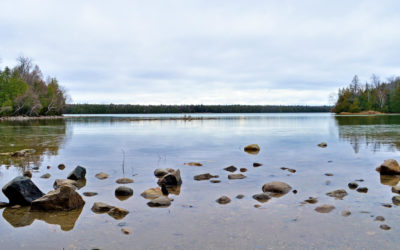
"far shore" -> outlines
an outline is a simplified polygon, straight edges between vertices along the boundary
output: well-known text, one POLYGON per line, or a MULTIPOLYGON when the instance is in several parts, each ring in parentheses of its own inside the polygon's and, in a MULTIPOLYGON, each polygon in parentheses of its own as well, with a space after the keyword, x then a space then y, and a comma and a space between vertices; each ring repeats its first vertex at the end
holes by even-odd
POLYGON ((63 119, 67 117, 63 116, 6 116, 4 117, 0 117, 0 121, 19 121, 36 120, 48 120, 63 119))

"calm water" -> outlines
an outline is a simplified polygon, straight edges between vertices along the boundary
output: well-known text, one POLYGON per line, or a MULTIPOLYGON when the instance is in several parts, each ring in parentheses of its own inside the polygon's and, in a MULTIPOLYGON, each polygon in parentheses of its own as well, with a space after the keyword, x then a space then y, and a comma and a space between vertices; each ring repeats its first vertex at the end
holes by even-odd
MULTIPOLYGON (((55 178, 65 178, 75 166, 80 165, 87 168, 87 183, 78 192, 94 191, 100 193, 93 197, 83 197, 87 203, 82 210, 62 213, 30 213, 27 208, 15 209, 2 209, 0 223, 0 243, 2 249, 90 249, 94 248, 113 249, 306 249, 314 248, 351 249, 396 249, 400 243, 400 208, 394 205, 390 208, 383 207, 382 203, 392 203, 391 185, 396 185, 400 179, 381 180, 375 168, 387 158, 400 159, 400 116, 369 116, 337 117, 325 114, 244 114, 224 115, 207 114, 205 120, 169 120, 165 118, 178 118, 182 115, 161 115, 162 120, 150 120, 158 115, 140 116, 119 115, 115 116, 70 117, 62 121, 0 122, 0 152, 8 152, 26 148, 36 148, 36 154, 22 159, 0 157, 0 185, 2 186, 26 169, 41 168, 32 171, 35 184, 44 192, 50 191, 55 178), (157 168, 180 168, 183 181, 179 195, 170 195, 174 200, 169 208, 150 208, 140 193, 157 185, 153 172, 157 168), (290 193, 280 198, 274 198, 262 204, 251 198, 260 191, 263 184, 272 181, 285 181, 299 192, 290 193), (131 212, 122 220, 116 220, 106 214, 95 214, 90 210, 95 201, 101 201, 127 209, 131 212), (135 182, 127 185, 134 189, 134 196, 122 202, 114 196, 115 180, 123 176, 133 178, 135 182), (224 168, 231 165, 247 168, 246 179, 229 181, 224 168), (220 176, 221 183, 214 184, 207 181, 194 181, 193 175, 208 173, 220 176), (365 179, 359 185, 369 187, 368 193, 364 194, 348 189, 346 184, 357 179, 365 179), (342 187, 349 193, 343 200, 336 200, 324 194, 342 187), (244 153, 243 146, 258 143, 262 149, 257 156, 244 153), (327 214, 316 213, 313 208, 323 204, 332 204, 337 208, 327 214), (232 199, 231 203, 222 206, 214 201, 222 195, 227 195, 232 199), (319 198, 317 204, 300 204, 310 196, 319 198), (105 180, 99 180, 93 176, 99 172, 105 172, 111 176, 105 180), (121 234, 121 222, 132 231, 130 235, 121 234), (192 161, 203 163, 203 167, 188 166, 183 164, 192 161), (281 166, 298 170, 294 174, 281 170, 281 166), (379 229, 381 224, 391 225, 391 230, 386 231, 379 229), (320 148, 316 145, 324 140, 328 143, 328 148, 320 148), (348 218, 341 215, 342 210, 350 210, 352 214, 348 218), (378 222, 373 220, 378 215, 385 217, 386 221, 378 222), (51 173, 51 179, 40 179, 44 173, 51 173), (122 170, 123 150, 125 154, 125 174, 122 170), (56 167, 63 162, 67 167, 62 171, 56 167), (253 162, 261 162, 263 166, 256 168, 252 166, 253 162), (240 200, 235 198, 239 193, 246 196, 240 200), (261 208, 255 208, 254 204, 260 204, 261 208), (139 121, 138 117, 149 119, 139 121), (323 174, 334 173, 331 177, 323 174)), ((0 201, 8 201, 1 192, 0 201)))

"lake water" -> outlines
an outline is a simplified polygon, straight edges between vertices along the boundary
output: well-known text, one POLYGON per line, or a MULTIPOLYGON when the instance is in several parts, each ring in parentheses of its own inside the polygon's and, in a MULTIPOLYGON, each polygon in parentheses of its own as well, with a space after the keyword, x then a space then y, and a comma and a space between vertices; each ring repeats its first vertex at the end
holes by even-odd
MULTIPOLYGON (((2 249, 93 249, 337 249, 397 249, 400 243, 400 208, 392 203, 391 186, 396 185, 400 178, 381 179, 375 168, 388 158, 400 159, 400 116, 336 116, 325 113, 310 114, 190 114, 194 119, 181 119, 183 115, 134 115, 72 116, 62 120, 51 120, 0 123, 0 153, 30 148, 37 150, 35 154, 22 158, 0 157, 0 186, 29 169, 33 174, 32 181, 45 193, 51 190, 54 179, 65 178, 78 164, 87 168, 86 185, 77 192, 81 193, 90 191, 99 192, 97 196, 83 197, 86 203, 82 210, 62 213, 31 213, 28 208, 4 208, 0 220, 0 244, 2 249), (179 194, 170 195, 174 200, 168 208, 151 208, 140 194, 146 189, 157 187, 157 179, 152 172, 157 168, 169 168, 180 169, 183 182, 179 194), (260 192, 263 184, 272 181, 288 182, 297 193, 291 192, 279 198, 273 198, 261 204, 251 196, 260 192), (108 215, 92 213, 91 207, 97 200, 129 210, 129 214, 121 220, 116 220, 108 215), (122 201, 113 196, 118 185, 115 180, 124 176, 134 179, 134 183, 125 185, 134 189, 134 196, 122 201), (228 180, 228 172, 222 169, 230 165, 247 169, 246 179, 228 180), (220 183, 194 180, 192 176, 204 173, 219 175, 220 183), (327 192, 344 188, 348 194, 342 201, 326 196, 327 192), (368 193, 361 193, 348 189, 347 184, 358 179, 360 187, 368 187, 368 193), (244 153, 243 147, 255 143, 262 149, 255 155, 244 153), (318 213, 314 209, 323 203, 336 206, 330 213, 318 213), (221 206, 215 200, 223 195, 230 197, 232 202, 221 206), (99 171, 109 174, 109 179, 101 180, 94 177, 99 171), (301 203, 310 196, 318 198, 318 204, 301 203), (203 167, 183 165, 188 162, 201 162, 203 167), (130 229, 131 235, 126 235, 121 232, 121 225, 130 229), (316 145, 324 141, 328 143, 328 148, 321 148, 316 145), (347 218, 341 214, 344 209, 352 212, 347 218), (384 216, 385 222, 375 221, 375 216, 384 216), (61 162, 67 166, 63 171, 56 168, 61 162), (379 229, 382 224, 390 225, 390 230, 379 229), (46 173, 52 174, 48 180, 39 177, 46 173), (253 168, 253 162, 263 163, 261 167, 253 168), (297 172, 291 173, 281 167, 293 168, 297 172), (381 206, 385 203, 393 204, 391 208, 381 206), (234 198, 243 193, 244 199, 234 198)), ((0 201, 9 201, 1 192, 0 201)))

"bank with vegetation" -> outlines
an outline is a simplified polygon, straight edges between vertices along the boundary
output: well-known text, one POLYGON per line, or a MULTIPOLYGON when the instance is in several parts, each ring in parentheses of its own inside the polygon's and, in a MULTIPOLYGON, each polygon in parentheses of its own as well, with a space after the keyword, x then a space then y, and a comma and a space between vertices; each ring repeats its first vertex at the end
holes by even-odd
POLYGON ((62 87, 60 87, 56 78, 52 77, 48 77, 44 79, 43 75, 38 65, 33 65, 31 59, 23 57, 20 57, 16 66, 12 68, 6 66, 4 69, 0 69, 0 117, 9 116, 51 116, 60 115, 64 112, 66 100, 65 92, 62 87))
POLYGON ((339 90, 337 101, 333 109, 334 112, 344 114, 351 113, 374 114, 379 114, 379 112, 386 113, 400 113, 400 77, 391 78, 384 82, 379 80, 377 76, 373 75, 371 78, 371 82, 366 82, 365 84, 361 84, 357 75, 356 75, 348 87, 343 88, 339 90))

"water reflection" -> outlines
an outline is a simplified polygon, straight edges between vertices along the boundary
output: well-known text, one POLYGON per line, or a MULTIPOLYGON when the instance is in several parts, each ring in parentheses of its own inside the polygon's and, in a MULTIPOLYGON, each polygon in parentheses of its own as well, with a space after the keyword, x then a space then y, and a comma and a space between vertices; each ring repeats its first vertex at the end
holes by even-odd
POLYGON ((73 229, 77 220, 82 212, 82 209, 83 208, 71 211, 47 212, 35 212, 30 211, 30 207, 22 207, 20 208, 5 208, 2 215, 7 222, 14 227, 23 227, 31 225, 35 220, 40 220, 45 222, 49 224, 59 225, 62 231, 69 231, 73 229))
POLYGON ((66 126, 65 121, 61 119, 55 120, 47 120, 15 121, 6 121, 0 122, 0 153, 5 153, 14 152, 25 149, 34 149, 35 153, 29 153, 24 156, 14 157, 7 155, 0 155, 0 165, 12 166, 16 166, 24 168, 32 164, 36 167, 40 167, 44 155, 53 156, 58 154, 59 149, 66 139, 66 126))
POLYGON ((400 115, 383 115, 381 116, 335 116, 335 120, 337 124, 340 139, 347 141, 352 145, 355 153, 359 152, 362 145, 366 145, 366 148, 370 149, 374 152, 385 150, 388 151, 396 151, 400 150, 400 115))

